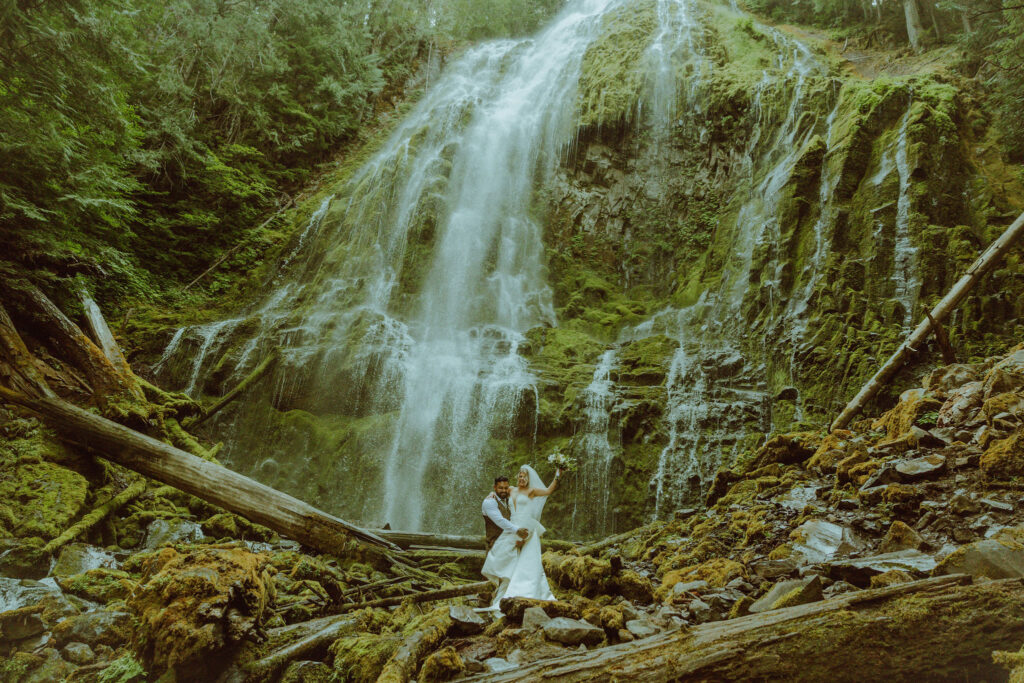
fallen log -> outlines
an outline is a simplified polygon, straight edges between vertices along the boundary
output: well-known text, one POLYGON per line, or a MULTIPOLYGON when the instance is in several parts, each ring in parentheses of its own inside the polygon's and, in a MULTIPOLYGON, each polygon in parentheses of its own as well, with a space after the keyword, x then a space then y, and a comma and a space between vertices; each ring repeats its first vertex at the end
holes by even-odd
MULTIPOLYGON (((403 549, 408 549, 415 546, 422 547, 439 547, 453 549, 476 550, 486 550, 486 540, 484 534, 468 536, 440 534, 424 532, 399 531, 387 529, 370 529, 373 533, 394 543, 403 549)), ((577 544, 567 541, 541 538, 543 550, 565 551, 575 549, 577 544)))
POLYGON ((491 581, 484 581, 448 588, 380 599, 359 603, 342 604, 339 611, 346 612, 362 609, 392 606, 401 604, 405 602, 418 603, 437 601, 450 598, 476 594, 493 589, 494 585, 491 581))
POLYGON ((85 313, 86 325, 94 343, 96 343, 117 371, 124 377, 132 377, 133 373, 125 357, 121 351, 98 305, 84 290, 80 292, 79 297, 85 313))
POLYGON ((440 609, 426 617, 420 627, 405 639, 383 668, 377 679, 377 683, 408 683, 414 676, 421 660, 431 651, 435 649, 446 637, 453 624, 452 620, 447 609, 440 609))
POLYGON ((43 547, 42 552, 46 554, 52 554, 104 520, 110 515, 142 495, 146 491, 147 482, 143 479, 138 479, 121 492, 106 502, 91 511, 70 527, 43 547))
POLYGON ((908 338, 862 388, 831 424, 830 431, 846 427, 852 419, 902 367, 911 354, 917 351, 932 332, 933 324, 942 323, 970 291, 980 278, 991 270, 1024 233, 1024 214, 1021 214, 978 258, 962 277, 922 320, 908 338))
POLYGON ((47 383, 37 363, 36 359, 26 346, 5 309, 0 304, 0 380, 5 385, 27 395, 52 397, 56 395, 47 383))
POLYGON ((336 554, 342 551, 348 535, 371 544, 399 550, 393 543, 256 481, 61 400, 50 398, 29 398, 0 386, 0 399, 26 407, 44 417, 63 439, 106 459, 230 511, 321 551, 336 554))
POLYGON ((261 679, 271 677, 290 662, 325 648, 338 638, 355 628, 358 622, 358 617, 340 617, 335 616, 321 620, 321 626, 308 635, 262 658, 243 667, 244 675, 233 680, 244 680, 248 678, 261 679))
POLYGON ((663 526, 665 522, 657 522, 636 528, 577 547, 577 551, 580 555, 584 555, 598 553, 605 549, 614 545, 622 543, 638 537, 653 529, 663 526))
POLYGON ((259 381, 276 362, 279 357, 279 352, 276 348, 245 378, 201 416, 189 420, 185 423, 186 427, 197 426, 211 417, 218 412, 244 392, 248 387, 259 381))
POLYGON ((98 402, 105 405, 108 398, 124 398, 144 402, 144 395, 131 374, 125 375, 114 366, 100 348, 73 322, 37 288, 25 282, 17 283, 5 282, 0 285, 0 292, 5 300, 17 307, 17 313, 40 335, 56 357, 65 359, 84 374, 98 402))
POLYGON ((467 681, 764 680, 824 681, 828 680, 992 680, 1000 677, 990 658, 993 650, 1018 647, 1024 636, 1024 622, 1018 618, 1024 606, 1024 582, 1019 578, 969 586, 970 577, 959 575, 920 580, 880 589, 851 592, 828 600, 700 625, 685 631, 660 634, 637 641, 535 662, 504 673, 481 675, 467 681))

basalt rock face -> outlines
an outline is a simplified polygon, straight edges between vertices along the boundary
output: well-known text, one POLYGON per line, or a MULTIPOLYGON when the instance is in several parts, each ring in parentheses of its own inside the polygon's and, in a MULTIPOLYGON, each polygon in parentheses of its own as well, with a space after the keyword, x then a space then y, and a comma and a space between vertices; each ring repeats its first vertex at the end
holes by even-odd
MULTIPOLYGON (((822 422, 834 413, 993 238, 1015 210, 1007 199, 1013 188, 992 189, 984 105, 950 76, 930 72, 860 80, 815 47, 716 3, 652 0, 636 3, 612 2, 582 22, 566 13, 531 44, 481 46, 449 64, 446 75, 362 168, 302 207, 295 241, 267 286, 269 297, 222 320, 178 330, 156 365, 159 379, 198 396, 223 394, 278 346, 283 359, 270 375, 207 424, 224 442, 229 465, 355 521, 472 532, 479 525, 475 506, 450 504, 482 496, 491 477, 529 461, 548 474, 543 458, 556 447, 577 457, 581 467, 548 504, 544 522, 559 535, 601 536, 705 499, 718 470, 754 453, 768 435, 822 422)), ((1020 334, 1024 290, 1017 253, 968 296, 948 328, 958 355, 971 365, 1020 334)), ((926 362, 924 358, 878 401, 892 404, 926 362)), ((961 404, 982 399, 962 384, 961 404)), ((1015 441, 998 460, 1012 462, 1015 441)))

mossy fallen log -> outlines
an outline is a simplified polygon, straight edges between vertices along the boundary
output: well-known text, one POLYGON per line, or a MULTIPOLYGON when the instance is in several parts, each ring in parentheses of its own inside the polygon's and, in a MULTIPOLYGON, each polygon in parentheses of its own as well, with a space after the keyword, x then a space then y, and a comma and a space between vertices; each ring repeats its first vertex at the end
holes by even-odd
POLYGON ((873 590, 857 591, 823 601, 697 626, 686 631, 662 634, 628 643, 536 662, 505 673, 488 674, 469 679, 476 681, 772 680, 809 681, 834 680, 993 680, 1005 676, 992 661, 993 650, 1015 649, 1024 638, 1024 622, 1018 618, 1024 608, 1024 582, 1018 578, 970 586, 970 578, 960 575, 934 578, 873 590))
POLYGON ((482 581, 448 588, 385 598, 359 603, 343 604, 340 609, 345 612, 368 608, 374 608, 398 605, 405 602, 418 603, 428 602, 469 595, 478 594, 492 589, 494 585, 489 581, 482 581))
MULTIPOLYGON (((438 547, 471 550, 486 550, 486 540, 481 525, 481 534, 468 536, 394 530, 386 529, 370 529, 373 533, 394 543, 403 549, 407 549, 414 546, 427 547, 438 547)), ((541 543, 544 550, 568 551, 576 548, 577 544, 564 540, 542 538, 541 543)))
POLYGON ((140 478, 109 500, 88 513, 77 522, 44 546, 42 552, 46 554, 52 554, 104 520, 110 515, 137 498, 145 492, 147 484, 145 480, 140 478))
POLYGON ((233 401, 248 388, 260 380, 275 364, 279 357, 279 349, 274 349, 255 369, 202 415, 186 421, 185 427, 192 427, 197 426, 207 420, 233 401))
POLYGON ((315 508, 295 498, 249 478, 59 399, 27 397, 0 386, 0 400, 23 406, 39 414, 57 431, 61 438, 96 455, 230 511, 323 552, 343 553, 348 536, 387 549, 400 550, 394 544, 374 534, 315 508))
POLYGON ((453 624, 447 608, 442 608, 424 616, 421 622, 417 624, 414 631, 405 639, 385 665, 377 679, 377 683, 408 683, 414 676, 421 660, 433 650, 437 648, 446 637, 453 624))

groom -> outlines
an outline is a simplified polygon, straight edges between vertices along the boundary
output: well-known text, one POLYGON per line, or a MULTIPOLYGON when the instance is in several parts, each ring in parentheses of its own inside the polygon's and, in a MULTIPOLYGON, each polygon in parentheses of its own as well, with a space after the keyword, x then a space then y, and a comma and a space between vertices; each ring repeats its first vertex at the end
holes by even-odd
POLYGON ((514 538, 525 539, 528 535, 528 529, 515 526, 510 520, 512 514, 509 505, 510 486, 508 476, 495 477, 493 491, 485 498, 482 505, 488 554, 484 564, 489 571, 484 575, 499 587, 511 577, 511 570, 515 563, 517 546, 514 538), (502 542, 496 543, 503 535, 502 542))

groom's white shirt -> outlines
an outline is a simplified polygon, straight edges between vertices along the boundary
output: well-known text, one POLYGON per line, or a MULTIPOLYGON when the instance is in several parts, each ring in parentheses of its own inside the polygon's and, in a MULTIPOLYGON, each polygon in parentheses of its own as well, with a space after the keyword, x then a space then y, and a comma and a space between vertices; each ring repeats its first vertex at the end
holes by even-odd
POLYGON ((497 496, 492 491, 484 500, 482 506, 482 513, 500 528, 504 531, 516 532, 519 528, 501 515, 498 505, 497 496))

